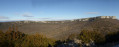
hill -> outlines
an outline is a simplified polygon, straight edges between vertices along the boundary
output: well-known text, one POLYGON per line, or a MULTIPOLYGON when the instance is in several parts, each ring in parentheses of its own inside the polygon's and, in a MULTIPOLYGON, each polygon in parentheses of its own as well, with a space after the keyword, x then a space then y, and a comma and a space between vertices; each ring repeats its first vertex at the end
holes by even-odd
POLYGON ((119 20, 115 19, 94 19, 96 20, 91 21, 93 20, 89 21, 62 21, 64 22, 60 21, 49 21, 46 23, 40 22, 36 22, 30 21, 26 23, 23 23, 26 21, 19 21, 19 23, 17 22, 4 22, 0 23, 0 29, 4 31, 5 32, 10 28, 8 27, 13 27, 13 26, 18 28, 18 31, 28 34, 33 34, 38 33, 43 34, 50 38, 61 39, 66 39, 67 37, 68 36, 72 34, 79 34, 81 30, 85 29, 90 30, 94 30, 102 32, 104 34, 106 34, 108 32, 119 31, 119 26, 118 28, 119 24, 118 25, 119 21, 119 20))

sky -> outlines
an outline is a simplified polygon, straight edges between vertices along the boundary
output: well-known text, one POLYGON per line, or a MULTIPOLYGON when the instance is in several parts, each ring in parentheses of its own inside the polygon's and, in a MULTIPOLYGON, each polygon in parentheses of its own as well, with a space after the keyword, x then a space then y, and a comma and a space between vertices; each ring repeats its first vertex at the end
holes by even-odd
POLYGON ((119 0, 0 0, 0 21, 12 21, 27 20, 40 21, 55 20, 68 20, 75 19, 86 18, 90 17, 103 16, 117 16, 115 17, 119 18, 119 0))

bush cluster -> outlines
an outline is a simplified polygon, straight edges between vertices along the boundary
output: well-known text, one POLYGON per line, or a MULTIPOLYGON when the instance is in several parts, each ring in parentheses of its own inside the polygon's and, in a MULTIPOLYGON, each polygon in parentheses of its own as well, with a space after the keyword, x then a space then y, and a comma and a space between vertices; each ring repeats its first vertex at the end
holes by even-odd
POLYGON ((86 30, 82 30, 80 34, 78 35, 78 39, 82 40, 83 42, 88 43, 91 41, 93 41, 97 44, 100 44, 105 42, 105 36, 99 32, 97 31, 92 31, 86 30))
POLYGON ((51 39, 39 34, 29 35, 22 33, 18 31, 12 30, 8 30, 8 31, 4 33, 1 31, 0 32, 0 47, 53 47, 55 44, 55 40, 51 39))

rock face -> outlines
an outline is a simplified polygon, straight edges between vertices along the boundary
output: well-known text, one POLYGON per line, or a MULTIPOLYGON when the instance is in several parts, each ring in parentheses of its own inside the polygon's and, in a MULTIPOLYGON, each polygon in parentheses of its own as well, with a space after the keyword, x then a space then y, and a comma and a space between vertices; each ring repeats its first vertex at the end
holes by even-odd
POLYGON ((116 19, 116 16, 98 16, 96 17, 85 18, 79 19, 69 20, 57 21, 17 21, 15 22, 21 24, 24 23, 64 23, 76 21, 92 21, 96 19, 116 19))
POLYGON ((85 18, 72 20, 73 21, 91 21, 97 19, 116 19, 116 16, 97 16, 97 17, 85 18))
POLYGON ((116 19, 116 16, 99 16, 96 18, 105 18, 116 19))

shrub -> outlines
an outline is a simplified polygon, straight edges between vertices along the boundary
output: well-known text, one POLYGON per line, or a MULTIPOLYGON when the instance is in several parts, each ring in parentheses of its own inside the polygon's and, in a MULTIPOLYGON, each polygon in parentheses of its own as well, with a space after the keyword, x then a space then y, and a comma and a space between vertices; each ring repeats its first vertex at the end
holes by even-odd
POLYGON ((107 33, 106 38, 106 42, 115 42, 119 40, 119 31, 115 32, 111 32, 107 33))
POLYGON ((55 45, 55 41, 51 39, 49 39, 43 36, 43 35, 36 34, 34 35, 29 35, 25 36, 24 40, 20 43, 18 42, 16 46, 23 47, 46 47, 50 46, 53 47, 55 45))
POLYGON ((4 47, 2 46, 7 47, 9 46, 7 46, 8 44, 8 43, 6 39, 5 35, 1 30, 0 32, 0 47, 4 47))
POLYGON ((100 44, 104 42, 105 42, 105 36, 99 32, 97 31, 92 31, 86 30, 82 30, 78 37, 78 38, 82 40, 86 43, 89 43, 92 39, 96 44, 100 44))

